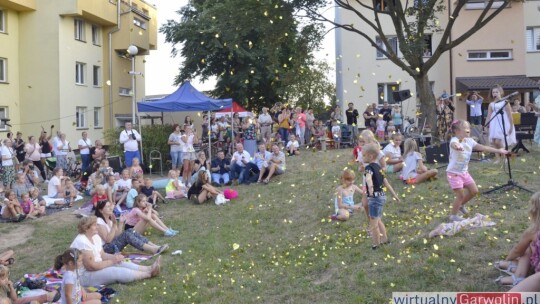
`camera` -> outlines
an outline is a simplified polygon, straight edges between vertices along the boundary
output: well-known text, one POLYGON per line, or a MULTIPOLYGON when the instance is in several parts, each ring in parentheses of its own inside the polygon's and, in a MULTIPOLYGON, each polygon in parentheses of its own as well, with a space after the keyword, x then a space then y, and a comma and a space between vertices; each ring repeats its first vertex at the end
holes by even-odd
POLYGON ((136 138, 135 134, 132 133, 131 136, 133 140, 136 140, 136 138))

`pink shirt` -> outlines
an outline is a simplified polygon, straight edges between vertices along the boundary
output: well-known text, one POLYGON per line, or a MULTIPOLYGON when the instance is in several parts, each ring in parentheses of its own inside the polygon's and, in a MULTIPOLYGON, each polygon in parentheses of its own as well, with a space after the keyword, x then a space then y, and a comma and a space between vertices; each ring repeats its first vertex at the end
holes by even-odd
POLYGON ((306 123, 306 115, 303 113, 299 113, 298 116, 297 122, 300 127, 303 128, 305 127, 306 123))
POLYGON ((142 215, 142 210, 136 207, 135 207, 128 213, 127 218, 125 224, 132 226, 135 226, 141 219, 140 215, 142 215))

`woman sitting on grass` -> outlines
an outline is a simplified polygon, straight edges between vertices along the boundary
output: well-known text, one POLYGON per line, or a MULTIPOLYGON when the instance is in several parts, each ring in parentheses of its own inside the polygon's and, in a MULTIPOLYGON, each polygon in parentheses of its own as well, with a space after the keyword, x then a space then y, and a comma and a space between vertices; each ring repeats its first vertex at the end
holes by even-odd
POLYGON ((429 169, 423 164, 422 155, 418 152, 416 152, 417 148, 416 140, 409 138, 404 142, 404 165, 402 173, 400 177, 407 184, 411 185, 418 184, 425 181, 435 177, 438 173, 437 169, 429 169))
POLYGON ((217 196, 217 195, 223 193, 213 186, 211 184, 208 172, 206 171, 200 171, 198 177, 197 181, 190 187, 187 194, 189 198, 200 204, 201 204, 212 198, 217 196))
POLYGON ((107 285, 115 283, 127 283, 152 277, 159 275, 160 271, 161 257, 158 257, 155 263, 151 266, 143 266, 124 261, 125 257, 120 254, 108 254, 103 249, 103 244, 101 238, 98 234, 97 223, 97 219, 94 215, 81 219, 78 225, 78 234, 69 247, 79 249, 82 253, 82 261, 83 266, 79 271, 81 285, 85 287, 100 285, 107 285))
POLYGON ((148 203, 147 198, 144 194, 141 194, 136 197, 135 202, 134 208, 128 213, 125 223, 125 229, 134 229, 138 234, 143 234, 147 227, 150 226, 164 233, 165 236, 174 236, 179 232, 166 226, 159 218, 159 214, 152 208, 151 204, 148 203))
POLYGON ((535 272, 540 272, 540 240, 538 239, 540 236, 540 192, 536 192, 531 196, 529 203, 529 217, 531 220, 531 224, 523 233, 519 241, 511 250, 505 260, 493 263, 497 269, 509 275, 507 276, 501 276, 497 278, 495 282, 500 285, 507 286, 514 286, 521 282, 526 276, 532 266, 535 272))
POLYGON ((139 250, 153 253, 154 254, 160 254, 168 248, 167 244, 160 246, 152 243, 146 238, 132 229, 124 230, 124 225, 126 221, 126 215, 121 215, 118 222, 113 212, 113 204, 107 201, 99 201, 96 206, 95 214, 97 218, 97 226, 98 234, 101 238, 104 244, 102 249, 107 253, 114 254, 120 252, 128 245, 130 245, 139 250))

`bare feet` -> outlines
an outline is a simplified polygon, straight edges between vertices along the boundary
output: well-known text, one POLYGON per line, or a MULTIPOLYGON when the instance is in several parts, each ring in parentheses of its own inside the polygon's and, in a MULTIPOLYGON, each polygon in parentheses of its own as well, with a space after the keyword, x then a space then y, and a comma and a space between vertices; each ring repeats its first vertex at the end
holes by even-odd
POLYGON ((156 261, 152 266, 151 271, 151 277, 154 277, 159 275, 160 274, 160 270, 161 256, 158 256, 157 260, 156 261))

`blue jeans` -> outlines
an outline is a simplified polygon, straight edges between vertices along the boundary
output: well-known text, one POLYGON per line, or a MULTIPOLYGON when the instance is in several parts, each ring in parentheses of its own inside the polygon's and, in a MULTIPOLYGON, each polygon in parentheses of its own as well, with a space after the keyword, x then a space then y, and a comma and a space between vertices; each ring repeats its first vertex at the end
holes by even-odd
POLYGON ((281 138, 281 142, 282 141, 286 144, 288 141, 288 129, 284 128, 279 128, 279 133, 281 138))
POLYGON ((81 167, 82 172, 85 172, 89 165, 91 161, 91 155, 89 154, 81 154, 82 168, 81 167))
POLYGON ((170 152, 172 164, 172 169, 180 168, 182 165, 182 152, 180 151, 172 151, 170 152))
POLYGON ((470 119, 471 119, 471 123, 474 125, 482 125, 482 116, 471 116, 470 119))
POLYGON ((221 178, 223 180, 223 184, 225 184, 229 183, 230 179, 229 177, 229 173, 227 172, 222 174, 216 173, 212 173, 212 180, 218 184, 222 183, 221 182, 221 178))
POLYGON ((243 183, 245 179, 246 167, 244 167, 237 165, 239 164, 233 163, 230 168, 231 177, 233 180, 237 178, 239 183, 243 183))
POLYGON ((143 163, 141 159, 140 153, 137 149, 137 151, 125 151, 125 163, 126 167, 131 167, 133 158, 137 158, 139 159, 141 164, 143 163))

